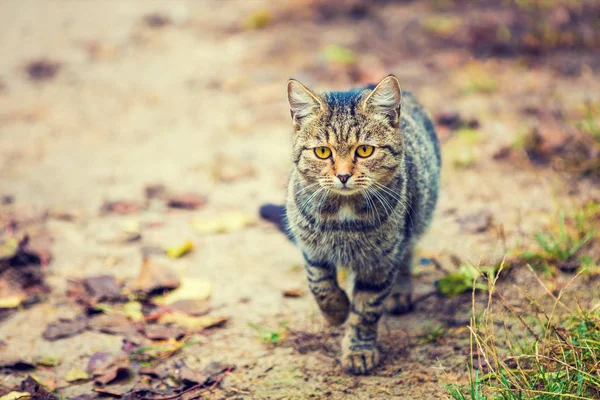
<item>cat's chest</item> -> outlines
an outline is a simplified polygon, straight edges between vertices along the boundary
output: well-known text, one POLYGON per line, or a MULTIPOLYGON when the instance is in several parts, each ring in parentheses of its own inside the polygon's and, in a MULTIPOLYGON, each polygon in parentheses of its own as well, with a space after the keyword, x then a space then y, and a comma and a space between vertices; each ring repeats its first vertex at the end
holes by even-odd
POLYGON ((358 218, 357 213, 354 208, 348 205, 342 205, 332 217, 339 220, 340 221, 350 221, 355 220, 358 218))

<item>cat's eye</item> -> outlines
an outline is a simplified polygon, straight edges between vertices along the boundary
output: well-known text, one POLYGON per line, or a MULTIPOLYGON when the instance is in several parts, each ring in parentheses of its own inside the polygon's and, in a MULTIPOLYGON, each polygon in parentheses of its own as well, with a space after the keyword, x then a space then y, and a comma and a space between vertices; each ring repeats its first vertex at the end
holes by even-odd
POLYGON ((364 158, 368 157, 372 154, 374 150, 374 146, 368 145, 361 145, 357 148, 356 153, 358 157, 364 158))
POLYGON ((320 147, 316 147, 314 150, 315 155, 319 158, 322 159, 326 159, 330 157, 331 155, 331 151, 328 147, 322 146, 320 147))

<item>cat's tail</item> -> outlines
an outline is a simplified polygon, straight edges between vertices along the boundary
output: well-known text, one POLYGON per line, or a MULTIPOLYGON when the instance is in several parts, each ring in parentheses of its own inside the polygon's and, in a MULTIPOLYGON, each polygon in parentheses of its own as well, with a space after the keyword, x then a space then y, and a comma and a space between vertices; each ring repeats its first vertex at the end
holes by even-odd
POLYGON ((260 207, 259 211, 260 217, 274 224, 282 232, 293 242, 296 243, 290 231, 286 214, 286 210, 284 205, 265 204, 260 207))

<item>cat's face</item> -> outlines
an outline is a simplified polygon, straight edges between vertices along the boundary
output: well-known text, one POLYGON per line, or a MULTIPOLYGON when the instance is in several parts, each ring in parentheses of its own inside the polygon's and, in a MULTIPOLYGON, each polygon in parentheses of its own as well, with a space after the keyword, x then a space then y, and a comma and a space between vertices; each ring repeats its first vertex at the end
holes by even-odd
POLYGON ((343 195, 352 195, 372 187, 376 188, 388 184, 395 174, 403 156, 402 136, 399 128, 401 93, 397 79, 389 75, 372 90, 336 93, 315 94, 294 79, 288 82, 288 95, 295 132, 294 137, 294 159, 298 173, 305 186, 311 185, 315 188, 326 188, 343 195))

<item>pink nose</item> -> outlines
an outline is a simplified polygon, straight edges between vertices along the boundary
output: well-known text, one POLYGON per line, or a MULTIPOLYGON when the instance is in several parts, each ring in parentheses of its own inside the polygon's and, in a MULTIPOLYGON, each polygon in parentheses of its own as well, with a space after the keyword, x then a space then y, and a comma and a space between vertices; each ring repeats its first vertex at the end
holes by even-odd
POLYGON ((340 181, 344 184, 348 181, 351 176, 350 174, 338 174, 337 176, 340 181))

